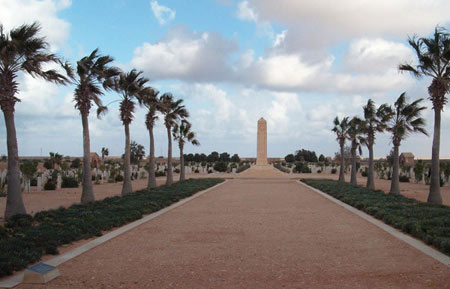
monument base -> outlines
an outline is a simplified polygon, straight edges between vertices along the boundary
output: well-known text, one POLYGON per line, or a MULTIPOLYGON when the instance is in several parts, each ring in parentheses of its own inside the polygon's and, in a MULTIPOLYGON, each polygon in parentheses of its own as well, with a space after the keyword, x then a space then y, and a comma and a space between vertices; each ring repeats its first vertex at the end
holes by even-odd
POLYGON ((250 177, 266 177, 264 178, 270 177, 289 177, 289 174, 285 173, 282 172, 275 168, 271 165, 267 164, 268 165, 254 165, 252 166, 248 169, 238 174, 239 177, 245 177, 243 178, 250 177))

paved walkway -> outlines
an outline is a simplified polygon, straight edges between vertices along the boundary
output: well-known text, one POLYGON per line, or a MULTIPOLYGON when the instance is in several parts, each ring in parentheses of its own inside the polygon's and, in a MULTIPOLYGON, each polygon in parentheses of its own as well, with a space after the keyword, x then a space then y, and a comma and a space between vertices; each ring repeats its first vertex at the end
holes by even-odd
POLYGON ((192 201, 128 232, 60 266, 62 276, 45 285, 19 285, 20 289, 37 288, 450 288, 450 269, 348 211, 292 180, 237 179, 232 180, 192 201))

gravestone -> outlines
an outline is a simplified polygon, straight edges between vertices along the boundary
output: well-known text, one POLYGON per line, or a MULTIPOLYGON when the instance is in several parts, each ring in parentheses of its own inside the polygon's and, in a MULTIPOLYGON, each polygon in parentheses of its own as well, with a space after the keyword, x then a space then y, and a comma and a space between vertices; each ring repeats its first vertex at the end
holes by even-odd
POLYGON ((43 182, 42 176, 38 176, 37 179, 37 186, 36 190, 38 191, 42 191, 42 180, 43 182))
POLYGON ((62 180, 61 175, 58 174, 57 179, 57 189, 61 189, 62 184, 62 180))

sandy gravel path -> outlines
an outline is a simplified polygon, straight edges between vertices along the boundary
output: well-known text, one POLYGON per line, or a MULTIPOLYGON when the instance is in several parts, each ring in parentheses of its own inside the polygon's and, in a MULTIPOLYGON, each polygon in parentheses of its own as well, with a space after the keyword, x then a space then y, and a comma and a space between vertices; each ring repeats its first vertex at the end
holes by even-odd
POLYGON ((134 229, 60 266, 62 276, 43 286, 35 285, 21 285, 17 288, 187 288, 450 288, 450 269, 360 218, 292 180, 251 180, 233 180, 172 211, 134 229))

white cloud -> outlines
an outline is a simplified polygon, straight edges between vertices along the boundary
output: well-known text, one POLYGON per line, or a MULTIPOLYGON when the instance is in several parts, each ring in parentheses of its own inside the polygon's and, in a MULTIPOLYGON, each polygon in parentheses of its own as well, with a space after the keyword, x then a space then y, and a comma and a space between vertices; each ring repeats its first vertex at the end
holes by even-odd
POLYGON ((171 21, 175 18, 176 14, 177 13, 173 10, 165 6, 158 4, 158 2, 154 0, 155 1, 151 1, 151 8, 154 15, 157 19, 160 25, 163 25, 171 21))
MULTIPOLYGON (((296 54, 276 54, 266 57, 261 57, 257 59, 249 70, 251 79, 248 80, 259 83, 259 85, 279 89, 284 89, 305 88, 316 85, 315 80, 323 73, 328 71, 333 62, 333 57, 330 57, 321 62, 314 64, 309 64, 305 63, 300 55, 296 54)), ((246 70, 243 74, 247 74, 246 70)))
POLYGON ((406 62, 412 62, 415 58, 415 57, 411 49, 402 43, 389 41, 379 38, 374 39, 362 38, 352 41, 347 52, 344 54, 343 59, 344 65, 350 70, 354 72, 360 72, 364 73, 371 72, 382 73, 388 70, 397 69, 399 63, 406 62))
POLYGON ((291 32, 288 36, 290 44, 297 47, 306 46, 321 46, 354 37, 380 37, 389 36, 405 38, 414 33, 422 34, 431 32, 437 24, 443 25, 450 22, 450 14, 442 11, 450 11, 450 2, 446 0, 437 0, 432 2, 419 0, 404 0, 392 1, 388 0, 356 2, 352 0, 343 0, 335 5, 331 5, 329 0, 319 0, 315 1, 301 0, 297 1, 285 0, 274 1, 270 0, 250 0, 245 6, 250 7, 258 17, 258 21, 276 22, 287 26, 291 32))
POLYGON ((258 18, 258 16, 250 6, 249 8, 249 2, 247 1, 243 1, 238 3, 238 9, 236 13, 238 18, 242 20, 252 21, 253 22, 257 22, 258 18))
POLYGON ((257 14, 249 5, 249 1, 242 1, 238 3, 237 8, 236 14, 238 18, 244 21, 248 21, 253 22, 256 24, 257 33, 259 36, 268 37, 273 40, 275 34, 272 26, 269 21, 259 21, 259 19, 257 14))
POLYGON ((347 92, 348 93, 382 92, 386 92, 400 90, 406 90, 413 85, 413 79, 409 75, 401 73, 394 69, 390 69, 378 74, 373 73, 361 74, 341 73, 334 76, 334 88, 338 91, 343 93, 347 92))
POLYGON ((218 33, 210 32, 195 33, 184 27, 179 26, 170 29, 166 38, 154 44, 146 43, 135 49, 133 58, 131 63, 135 67, 142 70, 148 74, 151 79, 168 78, 176 78, 200 81, 207 80, 220 80, 227 79, 230 73, 230 69, 227 63, 229 57, 236 47, 235 41, 223 39, 218 33))
POLYGON ((276 35, 273 45, 273 47, 276 47, 280 46, 285 39, 287 34, 288 30, 283 30, 282 32, 276 35))
POLYGON ((60 10, 64 10, 71 6, 71 0, 49 0, 45 1, 29 0, 0 0, 0 23, 4 25, 5 29, 9 30, 24 24, 30 24, 33 22, 38 21, 41 25, 41 34, 46 37, 51 46, 51 50, 55 51, 64 44, 69 35, 70 29, 70 23, 58 17, 57 14, 60 10))

